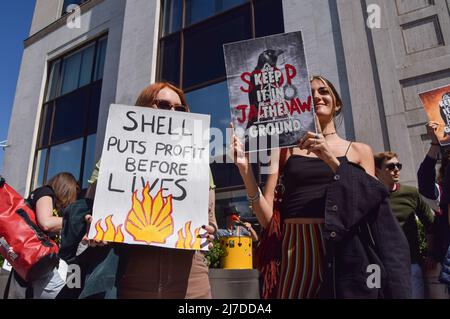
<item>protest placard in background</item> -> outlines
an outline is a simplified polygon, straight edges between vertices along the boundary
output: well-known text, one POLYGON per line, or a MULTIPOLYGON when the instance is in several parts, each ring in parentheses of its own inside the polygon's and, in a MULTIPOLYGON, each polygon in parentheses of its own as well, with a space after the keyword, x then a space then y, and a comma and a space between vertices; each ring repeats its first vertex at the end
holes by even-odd
POLYGON ((250 152, 280 147, 288 147, 298 144, 299 139, 308 131, 316 131, 314 111, 306 60, 301 32, 293 32, 232 43, 224 45, 224 52, 232 119, 235 129, 235 134, 245 146, 246 150, 250 152))
POLYGON ((198 237, 206 232, 200 227, 208 224, 209 164, 209 115, 205 115, 112 104, 109 113, 93 210, 93 219, 88 237, 106 241, 185 249, 207 249, 206 239, 198 237))
POLYGON ((432 90, 421 93, 419 95, 421 101, 427 114, 429 120, 437 122, 440 124, 437 132, 437 136, 441 145, 446 147, 450 147, 450 85, 440 87, 432 90))

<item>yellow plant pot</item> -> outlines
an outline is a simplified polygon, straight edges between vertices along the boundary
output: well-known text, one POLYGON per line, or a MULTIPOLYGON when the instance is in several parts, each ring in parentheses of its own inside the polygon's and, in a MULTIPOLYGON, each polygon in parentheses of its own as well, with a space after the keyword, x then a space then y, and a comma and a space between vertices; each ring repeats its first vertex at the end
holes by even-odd
POLYGON ((226 253, 224 257, 222 257, 221 262, 224 269, 253 269, 253 262, 252 241, 251 237, 243 236, 231 236, 229 237, 223 237, 220 239, 220 243, 226 253))

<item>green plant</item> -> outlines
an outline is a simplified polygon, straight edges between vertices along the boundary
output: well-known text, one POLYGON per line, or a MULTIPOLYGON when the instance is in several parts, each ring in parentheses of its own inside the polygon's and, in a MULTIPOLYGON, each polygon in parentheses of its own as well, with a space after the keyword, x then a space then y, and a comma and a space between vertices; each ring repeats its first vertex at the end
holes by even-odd
POLYGON ((419 242, 419 249, 421 257, 423 258, 428 255, 427 254, 428 247, 427 242, 425 228, 423 224, 416 218, 418 232, 419 242))
POLYGON ((225 256, 226 255, 226 251, 224 249, 220 244, 220 240, 216 240, 213 242, 213 246, 205 255, 209 268, 221 268, 221 258, 225 256))

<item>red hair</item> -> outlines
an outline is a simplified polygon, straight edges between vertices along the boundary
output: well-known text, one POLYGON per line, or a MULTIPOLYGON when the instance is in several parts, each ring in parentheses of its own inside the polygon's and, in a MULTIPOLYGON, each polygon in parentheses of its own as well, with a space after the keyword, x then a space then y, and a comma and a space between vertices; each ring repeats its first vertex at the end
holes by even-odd
POLYGON ((149 107, 153 107, 154 102, 159 92, 165 88, 168 88, 174 91, 178 95, 180 99, 182 104, 186 106, 189 109, 185 95, 183 91, 174 85, 167 82, 157 82, 148 86, 144 89, 142 91, 138 97, 135 103, 136 106, 149 107))

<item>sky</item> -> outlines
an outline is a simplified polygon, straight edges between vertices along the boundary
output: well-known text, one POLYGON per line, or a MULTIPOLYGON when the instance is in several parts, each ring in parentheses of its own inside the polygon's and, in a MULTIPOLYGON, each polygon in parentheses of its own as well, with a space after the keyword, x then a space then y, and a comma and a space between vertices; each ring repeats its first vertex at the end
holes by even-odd
MULTIPOLYGON (((23 53, 23 42, 28 36, 32 19, 35 4, 35 0, 20 0, 16 1, 2 1, 2 17, 0 20, 0 38, 2 42, 0 53, 0 142, 7 139, 9 124, 15 93, 18 75, 23 53)), ((3 171, 3 164, 4 150, 0 147, 0 175, 3 171)))

